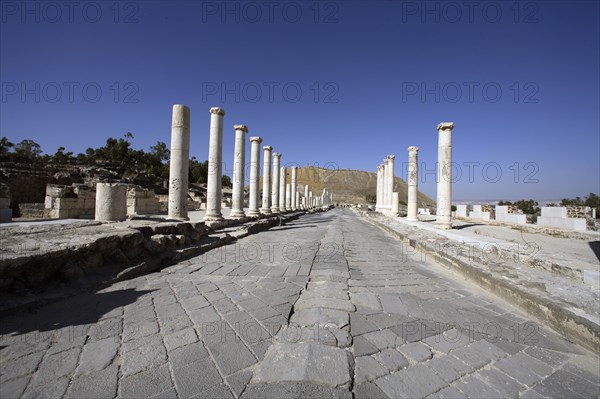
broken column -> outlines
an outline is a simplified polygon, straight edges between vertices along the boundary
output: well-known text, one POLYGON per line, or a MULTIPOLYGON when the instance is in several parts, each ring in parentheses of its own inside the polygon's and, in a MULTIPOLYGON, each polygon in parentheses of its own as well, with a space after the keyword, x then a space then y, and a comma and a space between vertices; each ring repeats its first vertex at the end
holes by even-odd
POLYGON ((127 216, 127 186, 120 183, 97 183, 96 190, 95 217, 95 221, 107 222, 112 221, 116 222, 125 220, 127 216))
POLYGON ((297 208, 296 196, 297 186, 297 167, 292 165, 291 170, 291 180, 290 184, 291 196, 291 210, 296 210, 297 208))
POLYGON ((452 147, 451 143, 452 139, 452 130, 454 126, 453 122, 442 122, 437 126, 438 132, 438 156, 437 175, 438 179, 437 186, 437 200, 436 223, 439 228, 444 229, 452 229, 451 211, 452 191, 452 147))
POLYGON ((190 127, 190 109, 184 105, 174 104, 172 111, 172 118, 171 141, 169 168, 170 173, 169 178, 168 217, 172 219, 177 219, 188 220, 187 207, 189 167, 190 127))
POLYGON ((280 153, 273 153, 273 168, 272 185, 271 208, 271 212, 275 213, 279 212, 279 188, 280 170, 279 166, 281 155, 280 153))
POLYGON ((408 176, 407 180, 408 184, 407 213, 407 221, 418 221, 417 213, 418 179, 418 147, 411 146, 407 148, 409 153, 408 172, 408 176))
POLYGON ((249 198, 249 205, 248 216, 260 216, 259 205, 259 200, 260 194, 259 190, 260 160, 260 144, 263 140, 259 137, 250 137, 251 145, 250 180, 249 183, 250 187, 249 198))
POLYGON ((279 206, 280 212, 284 212, 287 210, 285 205, 286 191, 286 168, 287 167, 284 166, 280 167, 279 186, 279 206))
POLYGON ((260 212, 267 215, 271 214, 270 204, 270 198, 271 194, 270 190, 271 186, 271 158, 272 146, 263 146, 263 182, 262 203, 262 207, 260 208, 260 212))
POLYGON ((235 135, 234 158, 233 171, 232 194, 232 207, 230 215, 230 218, 240 218, 245 217, 244 209, 244 184, 245 180, 244 176, 245 168, 245 134, 249 131, 245 125, 234 125, 235 135))
POLYGON ((221 206, 222 192, 222 151, 223 129, 223 118, 225 113, 221 108, 214 107, 210 109, 211 116, 208 161, 207 192, 207 205, 204 220, 209 221, 222 220, 221 206))

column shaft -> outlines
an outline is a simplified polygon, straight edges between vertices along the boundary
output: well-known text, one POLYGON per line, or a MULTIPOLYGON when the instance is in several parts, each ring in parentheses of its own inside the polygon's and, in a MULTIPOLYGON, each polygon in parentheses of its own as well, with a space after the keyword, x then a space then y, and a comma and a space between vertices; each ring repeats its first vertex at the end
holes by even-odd
POLYGON ((209 143, 208 167, 207 188, 207 203, 206 212, 204 220, 209 221, 223 219, 221 211, 222 191, 222 151, 223 129, 223 118, 225 113, 221 108, 210 108, 211 117, 209 143))
POLYGON ((391 213, 393 202, 392 198, 394 189, 394 162, 395 156, 389 154, 387 158, 388 160, 388 166, 386 171, 387 173, 387 197, 388 209, 391 213))
POLYGON ((259 190, 260 162, 260 144, 263 140, 259 137, 250 137, 251 145, 250 172, 249 187, 250 185, 249 198, 249 205, 248 216, 252 216, 255 217, 260 215, 259 208, 260 193, 259 190))
POLYGON ((232 203, 230 218, 241 218, 245 216, 244 209, 245 159, 245 135, 249 129, 244 125, 235 125, 235 140, 233 166, 234 168, 233 172, 232 203))
POLYGON ((408 172, 407 180, 408 184, 407 213, 407 220, 413 221, 417 221, 418 202, 417 198, 418 194, 418 147, 412 146, 408 148, 409 155, 408 172))
POLYGON ((272 146, 264 146, 263 149, 263 183, 262 202, 262 206, 260 212, 264 214, 271 214, 270 204, 271 205, 270 199, 271 193, 271 158, 272 146))
POLYGON ((297 208, 296 198, 297 184, 297 167, 292 165, 291 170, 291 180, 290 184, 291 196, 291 210, 296 210, 297 208))
POLYGON ((281 168, 280 166, 279 187, 279 206, 280 212, 284 212, 287 210, 285 205, 286 191, 286 167, 282 166, 281 168))
POLYGON ((281 154, 277 153, 273 153, 273 168, 272 185, 271 208, 271 212, 276 213, 280 211, 279 206, 279 191, 280 169, 279 165, 280 163, 281 154))
POLYGON ((177 219, 188 220, 187 207, 187 202, 189 183, 189 157, 190 135, 190 109, 183 105, 173 104, 172 115, 171 143, 169 169, 169 186, 168 217, 172 219, 177 219))
POLYGON ((452 228, 451 212, 452 190, 452 147, 451 143, 452 139, 452 130, 455 125, 451 122, 443 122, 438 125, 438 166, 437 175, 438 179, 437 188, 437 202, 436 221, 439 228, 448 229, 452 228))

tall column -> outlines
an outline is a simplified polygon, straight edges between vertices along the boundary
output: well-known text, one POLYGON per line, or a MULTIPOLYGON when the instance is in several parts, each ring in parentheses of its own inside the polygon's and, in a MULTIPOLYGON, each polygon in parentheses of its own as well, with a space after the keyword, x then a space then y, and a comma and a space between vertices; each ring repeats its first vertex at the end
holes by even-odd
POLYGON ((309 197, 308 195, 309 201, 308 199, 309 206, 310 208, 314 207, 314 203, 313 192, 311 191, 309 191, 309 197))
POLYGON ((409 156, 408 169, 408 175, 407 179, 408 185, 407 212, 407 220, 412 221, 418 221, 417 213, 418 209, 417 203, 418 187, 418 147, 410 146, 412 147, 408 147, 409 156))
POLYGON ((392 206, 393 202, 392 197, 394 189, 394 163, 395 155, 387 155, 388 163, 388 168, 386 169, 387 177, 387 196, 388 210, 391 211, 392 206))
POLYGON ((221 220, 223 219, 221 211, 222 189, 222 152, 223 130, 223 118, 225 114, 224 110, 214 107, 210 109, 211 116, 209 145, 208 166, 207 189, 207 206, 204 220, 208 221, 221 220))
POLYGON ((390 205, 388 201, 388 188, 387 179, 389 166, 388 165, 389 161, 386 157, 383 162, 382 181, 382 203, 381 207, 384 212, 388 210, 390 205))
POLYGON ((285 199, 285 209, 286 211, 290 211, 292 210, 291 205, 292 194, 291 189, 291 185, 290 183, 286 183, 286 189, 285 187, 286 192, 285 199))
POLYGON ((291 170, 291 180, 290 184, 291 196, 291 210, 296 210, 297 208, 296 196, 297 186, 297 167, 292 165, 291 170))
POLYGON ((393 192, 392 195, 392 199, 391 212, 392 216, 396 217, 397 216, 399 215, 399 193, 397 192, 393 192))
POLYGON ((304 198, 306 198, 306 204, 304 205, 309 206, 310 204, 308 203, 309 193, 309 186, 307 183, 304 187, 304 198))
POLYGON ((260 215, 259 206, 260 193, 259 190, 260 162, 260 145, 263 140, 259 137, 250 137, 251 145, 250 179, 249 182, 250 189, 249 196, 249 205, 248 216, 256 217, 260 215))
POLYGON ((169 182, 168 218, 172 219, 177 219, 188 220, 187 207, 187 202, 189 183, 189 157, 190 135, 190 109, 184 105, 174 104, 172 111, 172 118, 171 141, 169 168, 170 173, 169 182))
POLYGON ((381 194, 381 165, 377 165, 376 185, 376 203, 375 210, 378 211, 380 210, 381 194))
POLYGON ((240 218, 245 217, 244 209, 244 186, 245 180, 244 176, 245 170, 245 134, 249 131, 245 125, 234 125, 235 133, 234 160, 233 168, 232 207, 230 215, 230 218, 240 218))
POLYGON ((262 203, 262 207, 260 208, 260 212, 267 215, 271 214, 270 203, 270 198, 271 194, 270 190, 271 186, 271 158, 272 146, 264 146, 263 149, 263 182, 262 203))
POLYGON ((287 210, 285 206, 286 190, 286 168, 287 167, 284 166, 280 167, 279 186, 279 206, 280 212, 284 212, 287 210))
POLYGON ((454 126, 453 122, 442 122, 437 126, 438 132, 438 166, 437 175, 438 179, 437 188, 437 202, 436 221, 439 228, 444 229, 452 229, 451 211, 452 191, 452 147, 451 143, 452 139, 452 130, 454 126))
POLYGON ((294 210, 298 210, 301 209, 300 197, 300 193, 298 192, 296 192, 294 196, 295 197, 295 201, 296 207, 295 206, 294 210))
POLYGON ((277 213, 280 211, 279 206, 279 189, 280 169, 279 167, 281 155, 280 153, 273 153, 273 168, 272 185, 271 208, 271 213, 277 213))

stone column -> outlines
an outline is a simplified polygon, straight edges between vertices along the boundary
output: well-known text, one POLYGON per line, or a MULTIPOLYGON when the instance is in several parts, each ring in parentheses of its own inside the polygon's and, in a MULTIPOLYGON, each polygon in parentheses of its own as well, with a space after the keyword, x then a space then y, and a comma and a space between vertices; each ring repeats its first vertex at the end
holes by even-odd
POLYGON ((388 210, 390 205, 388 201, 388 188, 387 179, 389 166, 388 165, 389 161, 386 157, 383 162, 382 179, 382 202, 381 207, 384 212, 388 210))
POLYGON ((418 207, 417 199, 418 193, 418 147, 410 146, 412 147, 408 147, 409 156, 408 169, 408 175, 407 179, 408 187, 407 210, 407 220, 412 221, 417 221, 418 219, 417 215, 418 207))
POLYGON ((119 183, 97 183, 96 188, 95 219, 97 221, 105 222, 112 221, 124 221, 127 217, 127 186, 119 183))
POLYGON ((221 108, 214 107, 210 109, 211 116, 208 161, 207 194, 207 205, 204 220, 209 221, 222 220, 221 206, 222 194, 222 152, 223 130, 223 118, 225 113, 221 108))
POLYGON ((386 180, 387 182, 387 197, 388 211, 391 211, 393 200, 392 202, 392 197, 394 189, 394 163, 395 155, 387 155, 388 162, 388 166, 386 170, 387 176, 386 180))
POLYGON ((307 197, 305 196, 304 195, 301 199, 302 208, 305 209, 307 208, 307 201, 306 203, 307 197))
POLYGON ((308 198, 308 204, 311 209, 314 205, 313 199, 313 195, 312 191, 309 191, 308 198))
POLYGON ((280 169, 279 167, 281 155, 280 153, 273 153, 273 168, 272 185, 271 208, 271 213, 277 213, 280 211, 279 206, 279 189, 280 169))
POLYGON ((174 104, 172 111, 172 118, 171 141, 169 169, 170 174, 169 183, 168 218, 175 219, 188 220, 187 209, 187 202, 189 182, 189 158, 190 136, 190 109, 184 105, 174 104))
POLYGON ((284 212, 287 210, 285 205, 286 191, 286 167, 282 166, 281 168, 280 166, 279 187, 279 206, 280 212, 284 212))
POLYGON ((311 205, 308 203, 309 193, 309 186, 307 183, 304 187, 304 197, 306 200, 306 204, 304 205, 311 205))
POLYGON ((290 183, 291 197, 291 210, 296 210, 297 208, 296 198, 297 184, 297 167, 292 165, 291 170, 291 179, 290 183))
POLYGON ((399 215, 399 193, 397 192, 393 192, 392 195, 392 199, 391 212, 392 216, 396 217, 397 216, 399 215))
POLYGON ((380 206, 381 199, 381 165, 377 165, 376 186, 376 203, 375 210, 379 212, 381 205, 380 206))
POLYGON ((249 197, 249 205, 248 216, 256 217, 260 215, 259 206, 260 193, 259 190, 260 164, 260 144, 263 140, 259 137, 250 137, 251 145, 250 180, 249 181, 250 188, 249 197))
POLYGON ((244 208, 245 158, 245 134, 249 131, 245 125, 234 125, 235 135, 235 142, 234 151, 233 170, 232 193, 232 207, 230 215, 230 218, 241 218, 245 217, 244 208))
POLYGON ((296 192, 294 196, 295 198, 295 202, 296 206, 294 210, 298 210, 301 209, 300 197, 300 193, 298 192, 296 192))
POLYGON ((286 211, 290 211, 292 210, 291 205, 292 194, 291 189, 291 185, 290 183, 286 183, 286 187, 285 188, 286 192, 285 199, 285 209, 286 211))
POLYGON ((271 185, 271 158, 272 146, 264 146, 263 149, 263 182, 262 203, 262 207, 260 208, 260 212, 267 215, 271 214, 270 204, 271 204, 270 200, 271 192, 270 193, 271 185))
POLYGON ((436 222, 439 228, 444 229, 452 229, 451 211, 452 191, 452 170, 451 166, 452 160, 452 131, 454 127, 453 122, 442 122, 437 126, 438 132, 438 166, 437 175, 438 179, 437 186, 437 201, 436 222))

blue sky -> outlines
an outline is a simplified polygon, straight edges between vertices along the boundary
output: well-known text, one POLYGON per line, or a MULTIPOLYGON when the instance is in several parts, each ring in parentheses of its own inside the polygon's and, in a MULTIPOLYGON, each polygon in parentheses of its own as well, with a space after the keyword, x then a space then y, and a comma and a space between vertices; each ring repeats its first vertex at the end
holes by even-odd
MULTIPOLYGON (((29 1, 25 2, 1 1, 0 52, 1 101, 0 106, 0 133, 15 142, 25 138, 35 139, 48 154, 63 146, 76 153, 102 145, 109 136, 120 137, 128 131, 134 133, 134 147, 147 149, 157 141, 169 142, 172 103, 183 103, 191 108, 191 154, 204 161, 208 154, 209 108, 216 105, 225 109, 224 170, 232 169, 234 124, 242 123, 282 155, 284 162, 373 171, 387 154, 396 154, 396 175, 402 176, 402 164, 407 158, 407 146, 419 146, 421 171, 434 170, 437 157, 437 123, 454 120, 453 157, 460 175, 454 187, 454 199, 550 199, 600 193, 600 3, 596 1, 483 2, 351 1, 244 2, 200 1, 81 1, 72 7, 62 2, 29 1)), ((431 172, 420 179, 420 190, 435 198, 435 177, 431 172)))

